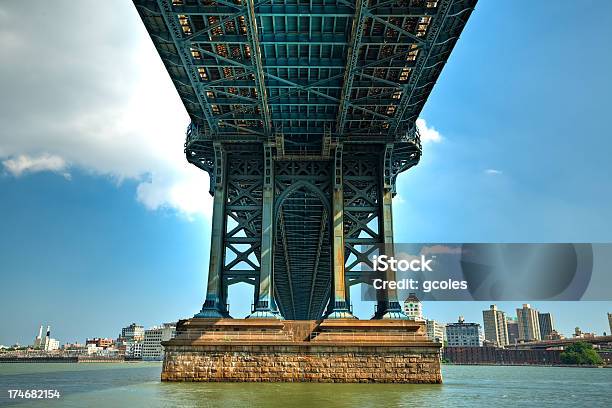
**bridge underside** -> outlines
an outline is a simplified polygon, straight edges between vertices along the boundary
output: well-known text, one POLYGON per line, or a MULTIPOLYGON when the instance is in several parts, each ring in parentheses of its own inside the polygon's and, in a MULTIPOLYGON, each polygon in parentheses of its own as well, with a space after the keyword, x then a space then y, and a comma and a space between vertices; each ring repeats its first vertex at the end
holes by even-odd
MULTIPOLYGON (((199 317, 227 317, 227 287, 241 281, 255 286, 253 317, 284 317, 289 319, 350 318, 349 286, 363 281, 360 272, 376 249, 375 244, 393 244, 391 204, 397 175, 418 163, 422 149, 415 123, 477 0, 133 0, 191 119, 185 149, 188 161, 211 174, 210 192, 214 195, 213 229, 206 301, 199 317)), ((395 293, 382 293, 375 316, 381 318, 402 318, 395 293)))

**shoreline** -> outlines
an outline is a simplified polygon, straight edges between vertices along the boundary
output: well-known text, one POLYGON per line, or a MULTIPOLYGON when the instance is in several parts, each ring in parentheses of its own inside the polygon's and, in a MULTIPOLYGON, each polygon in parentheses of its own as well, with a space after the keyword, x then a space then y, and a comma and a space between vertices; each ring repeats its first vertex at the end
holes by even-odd
POLYGON ((603 365, 599 366, 595 365, 579 365, 557 364, 505 364, 483 363, 456 363, 442 362, 442 366, 448 365, 449 366, 497 366, 520 367, 554 367, 577 368, 612 368, 612 365, 603 365))
POLYGON ((110 358, 92 357, 94 358, 71 356, 59 356, 55 357, 20 357, 0 358, 0 364, 4 363, 8 364, 29 363, 27 364, 46 363, 128 363, 151 362, 156 362, 161 363, 161 360, 133 360, 121 358, 110 358))

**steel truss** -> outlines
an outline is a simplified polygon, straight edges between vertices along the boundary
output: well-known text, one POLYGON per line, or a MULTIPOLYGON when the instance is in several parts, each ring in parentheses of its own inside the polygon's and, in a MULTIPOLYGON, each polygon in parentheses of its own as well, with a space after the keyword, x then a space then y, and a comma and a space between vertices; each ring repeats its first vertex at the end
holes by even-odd
MULTIPOLYGON (((283 317, 292 319, 351 318, 349 287, 364 281, 361 271, 378 244, 393 244, 392 201, 398 174, 417 164, 422 153, 416 120, 475 5, 477 0, 133 0, 190 116, 185 151, 189 161, 211 175, 210 192, 214 197, 213 226, 207 295, 200 317, 227 317, 227 286, 240 282, 254 285, 253 318, 283 317)), ((382 293, 375 316, 381 318, 403 318, 394 293, 382 293)))

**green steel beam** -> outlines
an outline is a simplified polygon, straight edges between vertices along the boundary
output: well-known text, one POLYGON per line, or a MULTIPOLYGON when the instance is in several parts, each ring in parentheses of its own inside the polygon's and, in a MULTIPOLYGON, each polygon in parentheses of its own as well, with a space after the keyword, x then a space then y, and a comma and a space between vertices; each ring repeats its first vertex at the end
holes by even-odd
POLYGON ((263 124, 264 132, 268 138, 272 138, 272 122, 268 103, 267 92, 265 87, 264 72, 259 41, 259 36, 255 11, 255 5, 254 0, 246 0, 247 4, 247 36, 249 40, 251 55, 251 59, 255 85, 257 92, 257 96, 260 103, 261 116, 263 124))
POLYGON ((439 0, 438 5, 438 13, 432 19, 431 25, 426 36, 427 47, 420 50, 417 59, 414 70, 409 78, 408 86, 408 90, 403 93, 400 101, 397 106, 396 112, 393 120, 391 121, 389 129, 390 134, 394 134, 399 136, 400 125, 405 114, 406 109, 410 103, 420 79, 423 74, 425 65, 432 53, 433 46, 437 41, 450 10, 455 0, 439 0))
MULTIPOLYGON (((347 46, 346 38, 344 34, 321 33, 314 34, 302 33, 277 33, 275 34, 261 34, 260 44, 265 46, 274 45, 302 45, 306 46, 321 45, 347 46)), ((418 37, 410 38, 410 40, 402 39, 390 39, 380 35, 372 35, 362 37, 362 45, 397 46, 404 46, 408 44, 418 44, 423 42, 418 37)), ((227 34, 215 36, 210 39, 195 39, 190 43, 197 44, 250 44, 246 35, 227 34)))
POLYGON ((336 125, 336 134, 342 136, 350 103, 352 88, 355 72, 354 68, 358 65, 359 51, 362 45, 362 39, 367 15, 366 11, 368 0, 356 0, 355 13, 353 19, 352 27, 351 31, 350 44, 347 51, 346 66, 342 91, 339 103, 338 114, 336 125))
POLYGON ((213 177, 211 177, 211 190, 214 195, 212 223, 212 238, 210 247, 209 268, 206 295, 205 301, 201 311, 196 317, 213 318, 227 317, 226 302, 224 296, 223 283, 224 241, 226 226, 225 213, 225 209, 227 193, 226 184, 226 154, 220 144, 214 146, 215 157, 214 160, 213 177))
MULTIPOLYGON (((189 52, 182 43, 182 31, 175 15, 171 14, 171 0, 156 0, 165 23, 169 30, 173 42, 178 52, 193 89, 197 89, 199 74, 194 70, 189 52)), ((213 116, 211 108, 206 96, 196 91, 196 96, 198 100, 200 107, 209 126, 213 130, 217 130, 217 124, 213 116)))
MULTIPOLYGON (((266 81, 266 87, 269 89, 293 89, 297 86, 298 88, 293 93, 303 90, 302 88, 333 89, 342 89, 343 84, 342 77, 342 73, 332 80, 327 81, 311 80, 292 80, 288 83, 280 80, 272 79, 266 81)), ((376 81, 368 80, 354 80, 353 85, 353 89, 391 88, 397 88, 401 90, 402 86, 394 83, 390 84, 385 84, 381 82, 386 80, 376 77, 376 81)), ((203 86, 206 88, 215 89, 221 87, 225 88, 229 87, 242 88, 254 88, 253 80, 237 80, 235 81, 227 81, 225 85, 215 85, 203 86)), ((274 97, 269 97, 269 104, 272 99, 274 97)), ((273 76, 266 73, 265 76, 273 76)), ((339 101, 336 97, 334 101, 339 101)))
POLYGON ((417 44, 422 45, 426 42, 421 38, 388 21, 380 17, 373 14, 366 10, 366 14, 373 19, 390 28, 402 34, 407 37, 413 42, 417 44))
MULTIPOLYGON (((281 83, 285 83, 288 87, 309 92, 336 102, 340 102, 338 98, 329 95, 321 92, 310 86, 303 86, 296 82, 269 73, 265 73, 266 76, 281 83)), ((212 56, 249 71, 253 72, 253 68, 238 61, 227 58, 198 47, 197 49, 201 52, 212 56)), ((350 104, 348 101, 347 105, 372 115, 386 120, 390 118, 390 117, 360 106, 350 104)))
MULTIPOLYGON (((270 1, 261 2, 261 5, 256 5, 256 12, 259 17, 307 17, 350 18, 354 17, 354 7, 338 6, 329 4, 323 5, 264 5, 270 1)), ((199 5, 197 6, 175 5, 172 10, 177 14, 191 16, 225 16, 244 13, 244 11, 238 12, 236 7, 199 5)), ((419 7, 395 7, 371 6, 370 11, 375 15, 381 17, 399 17, 416 18, 435 14, 435 8, 419 7)), ((392 1, 391 3, 395 3, 398 1, 392 1)))

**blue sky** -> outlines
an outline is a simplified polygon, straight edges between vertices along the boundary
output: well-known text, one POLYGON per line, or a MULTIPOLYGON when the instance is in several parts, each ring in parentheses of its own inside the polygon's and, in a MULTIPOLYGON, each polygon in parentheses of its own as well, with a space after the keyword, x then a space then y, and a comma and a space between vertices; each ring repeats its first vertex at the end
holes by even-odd
MULTIPOLYGON (((52 324, 54 337, 66 342, 97 336, 116 337, 121 327, 134 321, 149 325, 191 316, 200 308, 205 288, 208 253, 210 206, 207 176, 185 162, 182 155, 184 130, 189 120, 130 1, 30 2, 5 2, 0 7, 0 209, 0 344, 31 342, 39 324, 52 324), (24 22, 14 16, 31 15, 24 22)), ((421 115, 427 140, 421 165, 400 176, 394 213, 397 242, 612 242, 612 196, 609 125, 612 61, 607 39, 612 38, 612 4, 599 1, 503 1, 481 0, 421 115)), ((609 331, 605 313, 612 310, 612 302, 535 302, 537 309, 553 312, 560 330, 569 335, 576 325, 587 331, 609 331)), ((426 316, 442 321, 454 321, 459 314, 480 323, 486 303, 426 303, 426 316)), ((230 307, 237 317, 251 307, 247 287, 230 290, 230 307)), ((360 317, 369 317, 373 305, 354 303, 360 317)), ((498 305, 511 314, 521 301, 498 305)))

